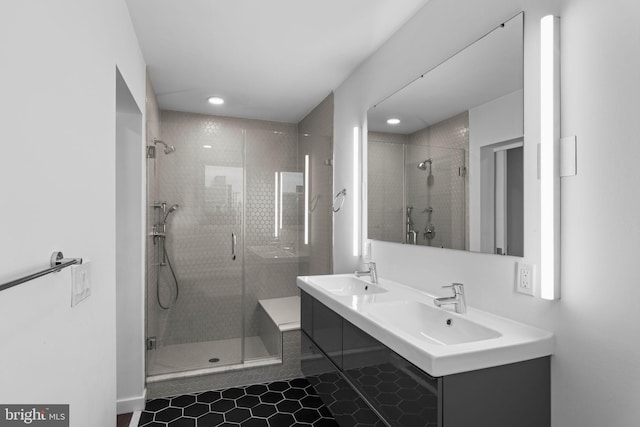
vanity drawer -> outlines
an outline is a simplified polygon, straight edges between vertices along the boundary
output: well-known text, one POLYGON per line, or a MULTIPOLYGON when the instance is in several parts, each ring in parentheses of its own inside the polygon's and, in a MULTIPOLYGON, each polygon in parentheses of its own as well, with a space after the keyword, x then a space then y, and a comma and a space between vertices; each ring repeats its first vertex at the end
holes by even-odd
POLYGON ((441 409, 441 378, 434 378, 425 373, 372 337, 347 321, 343 319, 343 373, 390 425, 402 427, 437 427, 442 425, 440 419, 441 409))
POLYGON ((301 364, 302 372, 318 394, 321 400, 341 426, 350 426, 363 425, 375 427, 386 427, 386 425, 344 378, 342 373, 338 369, 313 342, 303 330, 301 334, 301 364))

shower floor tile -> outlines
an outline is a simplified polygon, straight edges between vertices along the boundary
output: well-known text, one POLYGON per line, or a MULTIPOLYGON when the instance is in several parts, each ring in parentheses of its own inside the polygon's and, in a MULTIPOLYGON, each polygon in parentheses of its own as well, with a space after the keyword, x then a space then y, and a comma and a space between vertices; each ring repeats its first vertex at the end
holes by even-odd
MULTIPOLYGON (((169 345, 160 347, 155 350, 155 354, 148 372, 149 376, 192 370, 201 369, 240 363, 242 338, 222 340, 169 345), (214 363, 208 361, 213 358, 220 359, 214 363)), ((245 338, 245 350, 247 359, 265 358, 270 356, 260 337, 245 338)))
POLYGON ((262 384, 156 399, 147 401, 145 409, 141 414, 139 427, 169 427, 178 426, 201 427, 235 426, 250 427, 284 427, 295 426, 338 427, 337 423, 312 386, 304 377, 296 379, 262 384))

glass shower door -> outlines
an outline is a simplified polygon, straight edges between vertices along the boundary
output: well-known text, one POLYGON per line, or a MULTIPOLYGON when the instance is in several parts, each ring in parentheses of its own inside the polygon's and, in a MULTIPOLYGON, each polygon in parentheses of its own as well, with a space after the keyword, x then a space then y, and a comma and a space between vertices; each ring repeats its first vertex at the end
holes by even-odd
POLYGON ((300 225, 298 219, 300 206, 303 201, 303 175, 298 166, 297 134, 295 125, 278 124, 274 129, 246 129, 245 161, 246 219, 244 225, 245 247, 245 281, 244 362, 269 361, 279 361, 282 345, 277 322, 287 322, 287 311, 292 309, 292 304, 285 298, 297 296, 296 278, 301 251, 299 239, 300 225))
MULTIPOLYGON (((168 207, 176 203, 180 207, 169 216, 165 229, 167 256, 167 264, 162 266, 162 257, 150 256, 148 278, 147 334, 156 345, 148 359, 147 374, 153 376, 243 363, 244 279, 243 233, 245 188, 244 181, 244 133, 242 129, 220 126, 215 117, 163 111, 163 137, 177 148, 171 155, 163 155, 160 151, 149 167, 155 171, 155 194, 148 197, 156 201, 166 201, 168 207)), ((156 208, 156 221, 162 221, 162 213, 156 208)), ((154 246, 150 239, 148 246, 151 254, 154 246)))

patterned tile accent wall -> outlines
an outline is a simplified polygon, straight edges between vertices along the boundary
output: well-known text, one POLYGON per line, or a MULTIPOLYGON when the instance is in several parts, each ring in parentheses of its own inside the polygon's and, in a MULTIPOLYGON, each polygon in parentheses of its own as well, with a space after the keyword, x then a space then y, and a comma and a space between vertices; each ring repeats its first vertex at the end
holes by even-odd
MULTIPOLYGON (((167 201, 168 205, 179 204, 180 208, 169 217, 167 233, 167 250, 180 286, 180 295, 176 303, 166 312, 167 321, 158 325, 160 345, 234 338, 242 336, 243 314, 243 273, 245 281, 246 334, 257 335, 254 312, 259 298, 296 295, 295 278, 297 274, 296 264, 275 267, 261 264, 249 255, 248 247, 275 244, 296 244, 298 224, 289 219, 277 243, 274 239, 274 172, 279 171, 297 171, 297 125, 168 111, 162 111, 162 137, 165 142, 177 148, 171 155, 158 154, 158 198, 167 201), (238 255, 235 261, 231 258, 231 232, 238 235, 238 255), (243 184, 246 179, 246 195, 243 184)), ((167 303, 175 293, 175 287, 169 267, 161 267, 161 298, 167 303)), ((290 217, 297 218, 297 212, 287 213, 290 217)))
POLYGON ((302 377, 302 373, 300 369, 300 330, 283 332, 283 364, 265 367, 253 368, 221 373, 154 383, 147 384, 147 397, 150 399, 208 390, 213 390, 241 385, 259 384, 265 382, 302 377))
MULTIPOLYGON (((333 214, 331 208, 333 194, 333 170, 331 164, 333 156, 332 147, 333 125, 333 94, 330 94, 298 124, 299 152, 299 165, 303 170, 305 153, 310 155, 310 204, 309 225, 309 243, 306 247, 307 262, 300 262, 300 275, 317 274, 329 274, 333 272, 332 256, 333 214)), ((304 208, 302 203, 299 221, 301 228, 299 246, 305 248, 303 238, 304 216, 304 208)))

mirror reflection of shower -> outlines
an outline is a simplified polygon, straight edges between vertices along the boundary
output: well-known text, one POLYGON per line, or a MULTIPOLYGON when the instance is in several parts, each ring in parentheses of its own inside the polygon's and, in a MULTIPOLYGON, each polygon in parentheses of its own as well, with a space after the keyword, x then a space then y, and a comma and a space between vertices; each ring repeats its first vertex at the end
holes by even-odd
POLYGON ((412 214, 413 206, 407 206, 406 211, 406 226, 405 243, 410 244, 417 245, 417 232, 414 228, 414 224, 412 218, 412 214))
POLYGON ((433 161, 432 157, 419 163, 417 167, 421 170, 426 171, 427 171, 428 168, 427 185, 428 187, 433 185, 434 183, 434 177, 432 169, 433 161))

